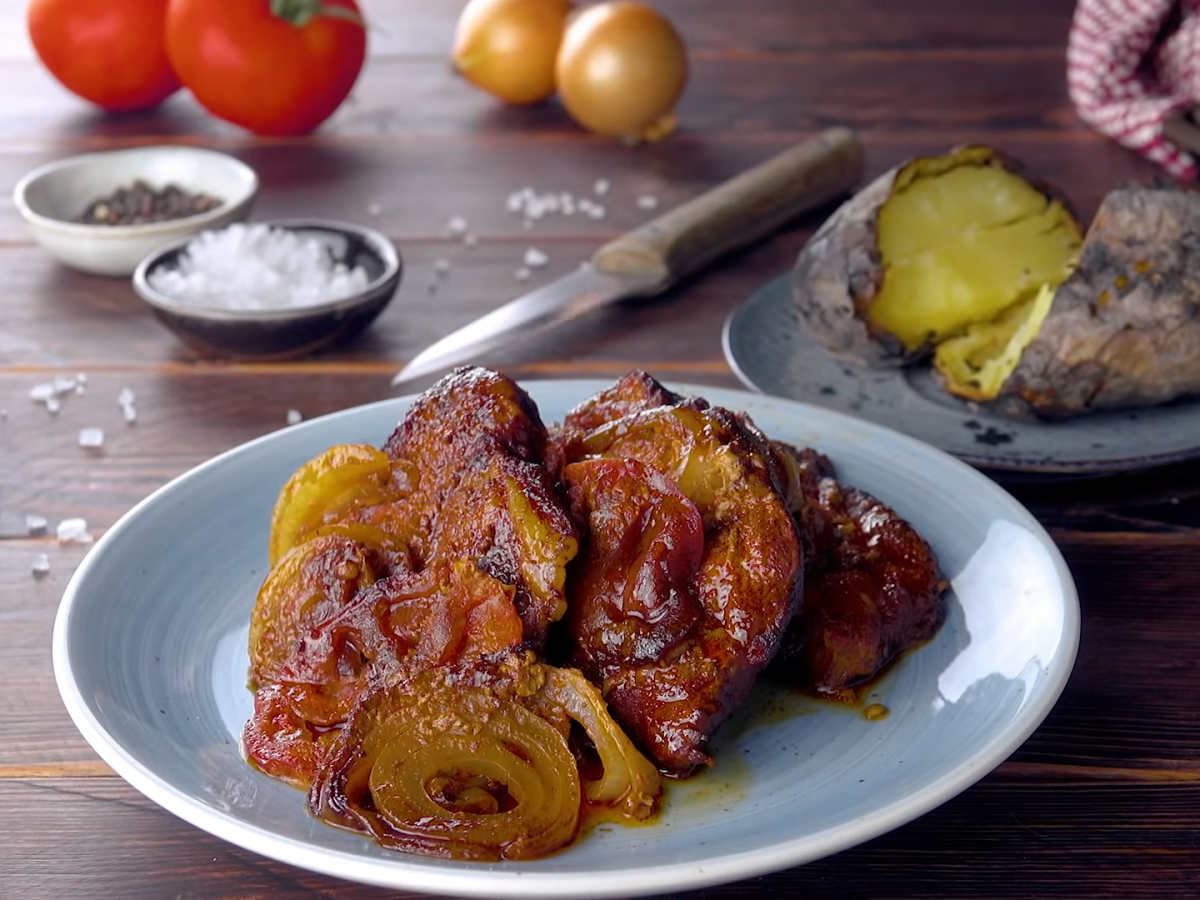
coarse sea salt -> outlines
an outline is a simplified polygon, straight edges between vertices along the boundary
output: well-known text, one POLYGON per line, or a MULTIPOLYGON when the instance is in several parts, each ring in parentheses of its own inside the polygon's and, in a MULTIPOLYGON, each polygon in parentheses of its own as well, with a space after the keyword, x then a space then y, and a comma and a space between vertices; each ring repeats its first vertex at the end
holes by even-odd
POLYGON ((263 310, 301 308, 345 298, 366 289, 371 278, 361 266, 350 267, 334 259, 330 247, 318 240, 290 230, 260 223, 250 224, 236 223, 221 229, 201 233, 190 241, 173 266, 162 266, 151 271, 147 279, 154 289, 185 304, 200 307, 239 310, 263 310))
POLYGON ((47 553, 39 553, 34 556, 31 567, 32 573, 35 578, 45 577, 50 571, 50 562, 47 553))
POLYGON ((102 447, 104 443, 104 431, 99 428, 90 427, 81 429, 79 433, 78 440, 79 446, 86 449, 96 449, 102 447))
POLYGON ((91 543, 94 539, 87 529, 87 521, 82 518, 68 518, 59 522, 56 529, 57 540, 63 543, 77 543, 86 544, 91 543))

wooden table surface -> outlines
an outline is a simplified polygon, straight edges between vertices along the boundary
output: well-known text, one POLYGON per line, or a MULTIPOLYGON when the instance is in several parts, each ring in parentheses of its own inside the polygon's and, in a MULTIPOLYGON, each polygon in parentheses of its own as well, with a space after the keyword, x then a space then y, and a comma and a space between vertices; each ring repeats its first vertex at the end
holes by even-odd
MULTIPOLYGON (((647 218, 635 198, 653 193, 666 208, 829 125, 849 124, 866 144, 868 177, 913 154, 979 141, 1014 153, 1061 186, 1088 217, 1106 190, 1151 168, 1080 124, 1065 93, 1064 54, 1072 4, 1066 0, 841 0, 831 3, 784 0, 657 0, 687 38, 693 68, 676 135, 653 146, 629 147, 580 132, 557 106, 506 109, 452 75, 446 61, 458 0, 367 0, 373 51, 351 100, 318 132, 303 139, 257 140, 208 116, 184 93, 155 112, 108 119, 66 93, 40 68, 26 42, 21 0, 0 0, 0 613, 0 896, 7 898, 337 898, 401 896, 277 864, 201 832, 147 801, 99 760, 68 719, 53 679, 49 639, 60 596, 87 548, 52 537, 57 521, 82 516, 97 537, 151 490, 219 452, 283 427, 289 409, 310 418, 394 395, 388 376, 426 344, 519 293, 516 271, 526 246, 538 246, 551 258, 530 285, 569 270, 602 241, 647 218), (258 169, 263 185, 254 217, 320 216, 375 225, 398 243, 408 266, 402 289, 379 321, 360 338, 297 362, 251 365, 200 359, 154 321, 125 280, 89 276, 61 267, 32 243, 8 198, 17 178, 37 165, 72 153, 160 142, 199 144, 233 153, 258 169), (506 196, 520 187, 585 193, 598 177, 612 180, 608 218, 542 221, 530 232, 505 207, 506 196), (86 372, 87 393, 69 397, 56 417, 28 398, 33 384, 86 372), (106 428, 104 452, 87 456, 75 438, 87 425, 106 428), (465 216, 479 243, 470 248, 444 231, 453 215, 465 216), (137 425, 123 424, 116 399, 124 386, 136 393, 137 425), (25 515, 49 519, 52 536, 29 536, 25 515), (34 578, 31 562, 44 552, 50 574, 34 578), (452 266, 432 292, 439 258, 452 266)), ((1070 563, 1081 596, 1083 627, 1077 666, 1058 705, 1025 745, 978 784, 910 825, 830 858, 753 880, 696 892, 696 897, 1200 897, 1200 464, 1073 482, 1014 482, 1007 485, 1047 527, 1070 563)), ((616 377, 636 365, 666 379, 737 387, 719 344, 722 322, 738 302, 789 265, 827 209, 716 265, 663 298, 482 359, 520 378, 616 377)))

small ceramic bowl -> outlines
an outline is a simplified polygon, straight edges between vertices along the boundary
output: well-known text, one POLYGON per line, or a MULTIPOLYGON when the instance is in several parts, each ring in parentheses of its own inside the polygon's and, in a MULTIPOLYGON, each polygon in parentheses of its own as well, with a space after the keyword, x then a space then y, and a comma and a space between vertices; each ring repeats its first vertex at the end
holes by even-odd
POLYGON ((272 309, 241 309, 201 306, 165 294, 152 285, 154 272, 162 267, 176 267, 192 238, 180 240, 149 255, 135 270, 132 282, 137 293, 151 308, 155 315, 188 345, 208 356, 241 359, 281 359, 301 356, 356 334, 370 324, 392 300, 402 277, 402 261, 394 245, 381 233, 352 224, 320 220, 290 220, 259 223, 296 232, 299 237, 315 239, 328 248, 334 261, 352 268, 362 266, 369 281, 362 291, 344 298, 312 305, 272 309))
POLYGON ((160 246, 196 233, 247 218, 259 188, 255 171, 234 157, 206 149, 183 146, 152 146, 69 157, 40 167, 23 177, 14 190, 14 204, 32 234, 42 247, 65 264, 90 273, 115 276, 129 276, 146 256, 160 246), (75 221, 95 201, 132 186, 139 179, 159 191, 172 184, 191 194, 202 193, 218 199, 220 204, 205 212, 163 221, 129 225, 89 224, 75 221))

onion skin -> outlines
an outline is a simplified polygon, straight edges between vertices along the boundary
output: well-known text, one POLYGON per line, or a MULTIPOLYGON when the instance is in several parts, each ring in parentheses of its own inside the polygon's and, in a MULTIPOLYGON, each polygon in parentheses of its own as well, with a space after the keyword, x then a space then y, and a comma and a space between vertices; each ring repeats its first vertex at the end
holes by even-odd
POLYGON ((556 63, 556 81, 561 101, 569 114, 578 124, 595 133, 635 141, 656 140, 674 129, 674 109, 688 79, 688 62, 684 43, 671 23, 654 9, 631 0, 616 0, 587 8, 571 18, 556 63))
POLYGON ((471 83, 510 104, 524 105, 542 102, 551 96, 555 89, 555 63, 571 7, 569 0, 470 0, 457 23, 452 59, 455 69, 471 83))

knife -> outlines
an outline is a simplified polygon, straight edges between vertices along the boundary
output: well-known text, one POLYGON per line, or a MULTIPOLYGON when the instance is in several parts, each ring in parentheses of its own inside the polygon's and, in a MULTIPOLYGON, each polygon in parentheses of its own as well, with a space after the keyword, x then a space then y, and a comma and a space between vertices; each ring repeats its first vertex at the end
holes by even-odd
POLYGON ((730 251, 767 236, 795 216, 846 193, 861 179, 864 153, 853 131, 841 127, 828 129, 599 248, 588 261, 569 274, 504 305, 432 344, 409 362, 391 379, 394 386, 456 365, 514 339, 572 320, 622 298, 654 296, 730 251))

